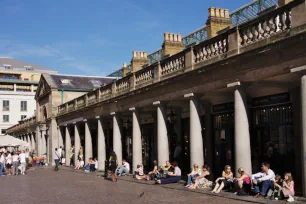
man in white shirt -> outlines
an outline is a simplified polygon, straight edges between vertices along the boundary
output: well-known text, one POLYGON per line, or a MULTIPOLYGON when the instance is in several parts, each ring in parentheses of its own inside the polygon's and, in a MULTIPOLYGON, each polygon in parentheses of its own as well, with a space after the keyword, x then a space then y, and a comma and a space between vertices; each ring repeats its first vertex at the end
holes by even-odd
POLYGON ((119 176, 124 175, 128 173, 129 173, 130 169, 130 165, 127 161, 126 163, 126 160, 124 160, 122 161, 122 165, 121 167, 116 170, 118 171, 116 171, 119 176))
POLYGON ((58 171, 59 168, 58 168, 60 160, 61 160, 60 153, 59 155, 58 150, 59 149, 55 148, 54 155, 53 155, 55 163, 55 167, 54 170, 57 171, 58 171))
POLYGON ((264 198, 269 189, 273 187, 273 183, 272 182, 275 178, 275 173, 270 168, 270 164, 267 162, 263 162, 261 168, 262 170, 263 171, 252 175, 251 178, 254 188, 256 194, 255 197, 258 198, 264 198))
POLYGON ((24 152, 24 149, 23 151, 22 149, 21 154, 19 154, 20 166, 21 175, 24 175, 25 174, 26 164, 26 156, 24 152))

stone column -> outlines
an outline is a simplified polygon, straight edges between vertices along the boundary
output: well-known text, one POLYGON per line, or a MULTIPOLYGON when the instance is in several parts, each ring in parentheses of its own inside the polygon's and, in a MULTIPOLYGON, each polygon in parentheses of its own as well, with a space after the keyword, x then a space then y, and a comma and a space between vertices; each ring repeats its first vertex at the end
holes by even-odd
POLYGON ((153 103, 157 108, 157 140, 158 146, 157 144, 158 156, 158 165, 165 165, 165 161, 169 161, 169 148, 167 131, 166 122, 167 119, 164 105, 159 101, 157 101, 153 103))
POLYGON ((302 168, 302 180, 303 192, 303 196, 306 196, 306 75, 302 77, 301 82, 301 105, 302 123, 302 145, 302 156, 301 154, 302 162, 301 160, 302 168))
POLYGON ((132 153, 133 159, 133 169, 136 169, 137 165, 143 163, 142 160, 142 147, 141 134, 140 119, 139 112, 134 107, 129 109, 131 112, 132 110, 132 117, 133 123, 132 121, 133 128, 132 132, 133 142, 132 140, 133 149, 132 153))
POLYGON ((235 166, 236 170, 235 171, 237 175, 237 172, 238 168, 242 167, 250 176, 252 174, 251 153, 250 145, 250 141, 249 124, 248 120, 247 107, 246 98, 244 92, 240 89, 236 89, 234 93, 234 101, 235 117, 234 115, 235 123, 235 166))
POLYGON ((62 132, 60 128, 60 126, 56 127, 58 128, 58 138, 59 136, 58 143, 58 147, 62 147, 63 149, 64 145, 64 142, 62 132))
POLYGON ((121 165, 122 161, 122 147, 121 132, 118 120, 119 119, 115 112, 111 112, 113 113, 109 114, 113 116, 113 150, 116 154, 119 165, 121 165))
POLYGON ((79 133, 79 129, 77 123, 73 123, 74 125, 74 143, 75 151, 74 158, 75 164, 77 164, 79 151, 80 150, 81 142, 79 133))
POLYGON ((47 144, 46 142, 46 138, 45 134, 46 136, 46 131, 44 130, 42 130, 41 133, 42 142, 40 143, 42 144, 41 147, 41 153, 44 154, 46 153, 47 147, 46 149, 47 144))
POLYGON ((49 162, 52 163, 52 166, 55 166, 54 155, 55 148, 59 148, 59 133, 57 129, 57 123, 55 118, 51 118, 53 119, 49 120, 48 139, 48 146, 49 162))
POLYGON ((189 138, 190 144, 190 162, 191 168, 194 163, 195 163, 199 165, 200 166, 204 165, 204 156, 203 145, 202 130, 200 116, 199 101, 194 95, 194 93, 188 93, 190 94, 185 94, 184 97, 189 99, 190 111, 190 140, 189 138))
POLYGON ((102 171, 105 171, 105 163, 104 163, 106 159, 106 152, 105 137, 104 132, 103 125, 102 121, 99 116, 96 117, 98 124, 97 136, 98 144, 98 169, 102 171))
POLYGON ((87 162, 89 158, 93 156, 92 142, 92 138, 91 133, 89 127, 88 121, 86 119, 84 120, 85 126, 85 163, 87 162))
POLYGON ((30 137, 31 135, 31 143, 32 151, 35 150, 35 145, 36 147, 34 137, 34 133, 31 133, 30 137))
POLYGON ((36 132, 36 136, 35 134, 36 138, 36 144, 35 148, 36 150, 36 154, 37 156, 41 156, 41 133, 38 126, 37 125, 36 132))
POLYGON ((70 166, 70 154, 71 142, 70 133, 68 127, 68 125, 66 125, 65 128, 65 134, 66 132, 65 137, 65 154, 66 166, 70 166))

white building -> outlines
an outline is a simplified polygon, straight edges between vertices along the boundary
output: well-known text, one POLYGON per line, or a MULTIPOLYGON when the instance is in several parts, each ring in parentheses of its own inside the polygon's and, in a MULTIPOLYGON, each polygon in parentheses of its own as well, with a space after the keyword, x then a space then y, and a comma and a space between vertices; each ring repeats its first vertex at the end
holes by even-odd
POLYGON ((36 108, 36 102, 34 98, 39 80, 42 73, 56 74, 57 71, 39 66, 16 60, 11 58, 5 57, 0 57, 0 135, 6 134, 6 129, 16 124, 21 120, 25 118, 33 116, 35 112, 36 108))

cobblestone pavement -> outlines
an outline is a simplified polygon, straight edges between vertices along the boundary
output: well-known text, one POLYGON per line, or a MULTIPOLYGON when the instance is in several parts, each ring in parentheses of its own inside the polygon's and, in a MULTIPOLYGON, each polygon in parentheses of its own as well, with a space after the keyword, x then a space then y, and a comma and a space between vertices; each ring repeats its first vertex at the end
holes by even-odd
POLYGON ((142 203, 185 203, 220 203, 224 204, 237 203, 245 203, 240 201, 185 191, 165 188, 157 185, 140 184, 121 180, 115 183, 102 179, 104 178, 81 173, 76 173, 63 170, 56 172, 49 168, 38 168, 29 172, 27 176, 10 176, 0 177, 1 190, 0 191, 0 204, 35 204, 50 203, 54 204, 59 203, 70 204, 75 203, 80 204, 84 203, 88 204, 103 203, 122 203, 127 204, 142 203))

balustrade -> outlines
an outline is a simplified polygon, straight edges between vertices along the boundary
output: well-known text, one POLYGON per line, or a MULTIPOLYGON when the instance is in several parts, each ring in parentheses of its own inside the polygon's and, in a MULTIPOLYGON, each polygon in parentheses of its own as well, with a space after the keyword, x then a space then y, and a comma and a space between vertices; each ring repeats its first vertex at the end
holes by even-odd
POLYGON ((176 72, 185 68, 185 52, 181 52, 179 53, 174 55, 169 57, 169 58, 164 59, 160 64, 161 64, 161 76, 163 76, 176 72))
POLYGON ((95 103, 97 98, 97 96, 96 92, 89 92, 88 95, 88 103, 89 105, 95 103))
POLYGON ((126 76, 128 77, 125 77, 117 81, 116 82, 116 92, 121 92, 125 91, 130 90, 131 84, 131 76, 126 76))
POLYGON ((75 109, 75 105, 74 101, 70 101, 69 103, 68 101, 68 111, 71 111, 75 109))
POLYGON ((81 108, 85 107, 85 101, 84 96, 80 96, 82 97, 77 98, 77 108, 81 108))
POLYGON ((243 46, 268 38, 271 36, 285 31, 291 29, 291 11, 292 3, 287 5, 280 8, 270 12, 258 18, 253 21, 246 23, 246 25, 239 29, 240 45, 243 46))
POLYGON ((102 100, 110 98, 112 93, 112 84, 109 84, 105 86, 100 88, 101 96, 101 98, 102 100))
POLYGON ((221 55, 227 52, 228 50, 228 33, 224 33, 224 34, 219 35, 209 40, 203 42, 197 45, 193 48, 194 59, 194 63, 198 63, 221 55))
POLYGON ((150 66, 146 67, 135 73, 135 82, 136 86, 143 84, 150 81, 153 81, 154 77, 154 66, 150 66))

